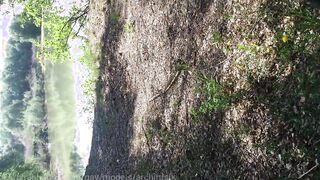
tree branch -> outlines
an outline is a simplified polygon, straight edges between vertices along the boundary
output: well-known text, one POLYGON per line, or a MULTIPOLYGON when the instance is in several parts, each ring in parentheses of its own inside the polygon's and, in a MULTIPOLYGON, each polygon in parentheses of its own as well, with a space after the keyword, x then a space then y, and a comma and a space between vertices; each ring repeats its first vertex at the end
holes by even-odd
POLYGON ((300 179, 301 179, 315 169, 319 166, 319 164, 317 161, 315 166, 314 166, 306 172, 297 178, 300 179))

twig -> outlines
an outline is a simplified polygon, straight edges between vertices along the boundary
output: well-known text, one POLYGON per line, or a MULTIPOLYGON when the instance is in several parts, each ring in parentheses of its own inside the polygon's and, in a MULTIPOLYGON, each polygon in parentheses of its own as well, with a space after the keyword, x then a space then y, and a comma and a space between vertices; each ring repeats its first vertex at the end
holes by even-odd
POLYGON ((154 100, 162 95, 167 93, 168 90, 172 87, 174 83, 178 78, 181 73, 181 71, 178 71, 175 75, 174 77, 162 92, 152 97, 149 101, 150 102, 154 100))
POLYGON ((318 140, 317 141, 313 143, 313 147, 314 146, 320 142, 320 139, 318 140))
POLYGON ((77 21, 83 17, 85 19, 87 19, 87 14, 89 9, 89 5, 85 5, 87 6, 83 9, 76 10, 78 11, 72 15, 67 20, 64 24, 60 31, 61 33, 67 25, 76 23, 77 21), (76 15, 77 14, 79 15, 76 15))
POLYGON ((316 165, 315 165, 310 169, 306 172, 297 178, 300 179, 301 179, 315 169, 320 165, 318 164, 320 163, 316 162, 316 165))

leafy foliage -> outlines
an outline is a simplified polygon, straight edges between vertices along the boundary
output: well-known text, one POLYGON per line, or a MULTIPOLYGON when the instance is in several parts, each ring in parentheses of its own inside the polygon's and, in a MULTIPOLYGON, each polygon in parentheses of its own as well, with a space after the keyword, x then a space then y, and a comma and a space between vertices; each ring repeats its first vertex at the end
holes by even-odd
POLYGON ((22 15, 18 15, 16 16, 15 16, 12 23, 11 24, 11 33, 14 38, 15 39, 21 41, 34 41, 40 34, 40 28, 35 25, 33 21, 28 21, 24 22, 21 16, 22 15))
POLYGON ((47 179, 45 178, 46 176, 45 171, 42 170, 37 164, 31 163, 25 163, 23 164, 17 165, 5 171, 0 173, 0 178, 3 179, 47 179))
POLYGON ((7 43, 9 44, 8 55, 5 61, 5 66, 3 74, 4 91, 2 93, 2 103, 1 105, 4 110, 3 118, 7 123, 8 127, 12 128, 17 127, 21 127, 21 121, 23 117, 22 113, 25 109, 25 105, 23 101, 24 93, 30 90, 30 87, 26 78, 30 70, 31 66, 31 58, 32 54, 31 47, 31 43, 27 42, 22 43, 14 40, 12 40, 7 43))
POLYGON ((0 162, 0 172, 3 172, 17 165, 18 164, 20 164, 24 162, 24 160, 23 153, 16 151, 12 151, 5 155, 6 156, 1 157, 0 162))
POLYGON ((203 99, 201 104, 200 104, 199 108, 192 110, 192 114, 196 120, 200 114, 202 116, 208 114, 209 114, 227 109, 236 98, 237 94, 228 94, 225 90, 223 85, 218 83, 215 79, 202 75, 199 82, 200 86, 198 88, 197 93, 202 96, 203 99))
MULTIPOLYGON (((32 60, 33 52, 32 42, 39 36, 39 29, 34 25, 32 21, 25 22, 22 20, 22 16, 17 16, 10 27, 10 31, 13 36, 9 39, 7 49, 7 56, 4 62, 4 70, 2 75, 3 81, 3 90, 1 93, 2 125, 1 134, 1 141, 5 149, 2 153, 0 164, 1 172, 14 166, 21 165, 24 161, 24 147, 21 142, 21 132, 28 126, 33 130, 37 130, 32 127, 42 122, 43 118, 45 117, 44 106, 44 94, 43 79, 41 79, 41 70, 39 64, 37 67, 37 62, 32 60), (31 121, 34 125, 30 126, 31 121)), ((10 169, 10 173, 14 170, 10 169)))
POLYGON ((75 176, 79 176, 83 174, 84 174, 84 170, 85 170, 82 163, 80 155, 77 153, 77 149, 75 145, 71 154, 71 159, 70 163, 71 169, 75 176))
MULTIPOLYGON (((25 21, 30 20, 34 21, 37 27, 40 27, 43 19, 44 32, 45 34, 44 46, 44 50, 43 54, 38 54, 38 56, 43 55, 45 59, 54 62, 59 62, 71 59, 70 55, 69 50, 68 40, 73 37, 78 35, 79 32, 84 25, 87 17, 88 6, 87 5, 81 8, 76 8, 74 7, 68 15, 63 15, 64 11, 61 7, 56 6, 54 0, 29 0, 24 2, 24 12, 22 15, 25 21)), ((42 45, 38 41, 37 46, 39 47, 42 45)))

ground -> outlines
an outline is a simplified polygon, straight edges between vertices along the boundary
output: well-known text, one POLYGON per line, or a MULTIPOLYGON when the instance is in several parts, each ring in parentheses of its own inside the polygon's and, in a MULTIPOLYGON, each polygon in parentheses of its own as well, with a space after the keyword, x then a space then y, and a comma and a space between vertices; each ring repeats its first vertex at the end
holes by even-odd
POLYGON ((87 175, 171 174, 181 178, 190 177, 205 179, 216 178, 258 179, 319 177, 318 161, 320 132, 318 115, 319 109, 319 38, 319 12, 296 0, 276 1, 239 1, 235 0, 221 1, 192 1, 188 0, 178 1, 95 0, 90 3, 89 22, 91 26, 89 35, 100 71, 100 75, 96 84, 96 102, 91 155, 86 170, 87 175))

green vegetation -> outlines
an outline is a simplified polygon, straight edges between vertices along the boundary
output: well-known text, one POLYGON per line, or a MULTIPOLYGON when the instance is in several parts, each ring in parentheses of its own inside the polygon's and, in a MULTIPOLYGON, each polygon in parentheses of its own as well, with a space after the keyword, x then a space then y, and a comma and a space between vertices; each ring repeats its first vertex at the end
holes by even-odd
POLYGON ((19 15, 15 16, 13 21, 11 24, 11 29, 12 29, 11 33, 12 37, 17 40, 22 42, 24 41, 29 42, 33 42, 37 39, 40 34, 40 28, 35 25, 34 22, 35 21, 28 21, 24 22, 22 15, 19 15))
POLYGON ((84 92, 88 97, 89 98, 91 98, 95 96, 95 86, 97 79, 99 75, 99 57, 95 57, 92 53, 90 44, 88 40, 85 40, 81 48, 84 53, 82 57, 80 59, 80 63, 85 66, 88 72, 88 76, 84 85, 83 84, 84 92))
POLYGON ((16 16, 10 28, 12 36, 9 40, 7 50, 7 56, 5 60, 5 64, 3 76, 4 89, 1 94, 2 122, 1 138, 3 145, 7 147, 1 155, 1 178, 9 179, 13 179, 18 176, 33 177, 39 177, 45 174, 44 166, 46 166, 44 162, 46 158, 46 154, 42 154, 38 165, 26 163, 31 157, 26 154, 28 150, 30 154, 38 153, 34 146, 34 142, 38 142, 47 143, 47 138, 46 131, 42 125, 44 121, 45 113, 43 81, 43 76, 39 65, 32 58, 33 53, 32 42, 36 39, 39 34, 39 29, 30 21, 25 23, 21 20, 21 16, 16 16), (31 142, 26 141, 25 136, 30 136, 31 142))
MULTIPOLYGON (((141 72, 133 70, 127 73, 128 69, 135 67, 125 63, 125 59, 132 56, 123 56, 119 65, 101 68, 107 72, 99 72, 101 60, 106 54, 93 55, 88 40, 78 34, 85 25, 88 9, 87 4, 80 8, 75 8, 67 15, 62 15, 62 9, 53 5, 55 1, 37 0, 17 1, 24 4, 24 12, 20 15, 16 16, 11 26, 12 37, 9 41, 3 77, 4 89, 1 95, 2 122, 1 127, 1 143, 5 147, 1 150, 0 169, 0 178, 7 179, 19 177, 34 178, 49 178, 46 147, 50 138, 52 159, 63 171, 64 180, 77 177, 84 172, 80 157, 73 144, 76 113, 75 91, 68 43, 71 38, 78 36, 84 42, 82 48, 84 54, 80 61, 89 71, 87 81, 84 86, 85 94, 96 99, 95 104, 99 120, 96 125, 102 134, 107 128, 109 120, 105 120, 105 112, 111 113, 113 117, 128 118, 128 125, 123 126, 126 141, 134 143, 146 140, 147 149, 136 149, 136 153, 146 153, 145 157, 138 157, 137 172, 142 174, 170 172, 182 178, 208 179, 214 177, 218 179, 246 179, 256 174, 258 179, 296 178, 301 177, 319 179, 320 129, 320 28, 319 11, 307 6, 304 1, 294 0, 272 1, 262 1, 251 13, 243 4, 235 2, 239 7, 228 7, 217 14, 222 17, 215 17, 213 25, 208 22, 210 13, 202 6, 211 5, 209 1, 196 3, 199 8, 191 8, 193 12, 175 12, 175 7, 167 11, 165 23, 151 23, 155 26, 165 24, 164 32, 159 37, 168 37, 171 46, 149 46, 147 42, 141 41, 136 44, 145 43, 146 50, 140 49, 138 60, 143 60, 146 55, 155 60, 160 59, 153 47, 163 47, 163 58, 168 54, 175 60, 181 55, 186 58, 183 63, 163 62, 172 68, 169 72, 178 71, 176 78, 159 98, 149 101, 147 105, 141 104, 138 98, 143 97, 143 92, 150 93, 130 84, 139 81, 139 78, 131 78, 132 72, 141 72), (40 49, 44 46, 44 52, 37 51, 51 62, 44 73, 39 63, 32 59, 34 49, 40 49), (111 109, 120 107, 118 97, 123 102, 133 101, 129 110, 111 109), (130 126, 137 127, 142 126, 144 138, 135 141, 140 129, 134 129, 133 135, 129 134, 130 126), (40 25, 44 25, 45 35, 44 45, 39 42, 40 25), (143 123, 131 122, 143 108, 143 123), (131 87, 137 88, 138 96, 130 99, 131 87), (106 95, 105 80, 107 76, 108 82, 110 93, 106 95), (181 13, 185 21, 176 22, 180 17, 181 13), (180 87, 173 86, 179 83, 180 87)), ((134 22, 123 23, 124 17, 110 6, 108 21, 109 32, 110 42, 105 48, 107 53, 118 53, 118 44, 123 42, 117 29, 133 36, 136 28, 134 22), (112 29, 115 23, 122 24, 121 28, 112 29)), ((113 63, 118 56, 113 54, 107 57, 113 63)), ((100 138, 111 137, 117 139, 120 133, 115 138, 112 133, 98 137, 100 138)), ((143 19, 142 24, 149 24, 148 19, 143 19)), ((115 161, 109 163, 113 165, 119 163, 115 161)), ((149 83, 144 83, 147 87, 151 87, 149 83)), ((131 151, 125 146, 124 151, 131 151)), ((155 16, 154 21, 160 20, 155 16)), ((132 144, 136 147, 141 144, 132 144)))
MULTIPOLYGON (((52 106, 53 102, 60 102, 59 99, 62 98, 64 104, 58 104, 57 106, 63 106, 65 110, 70 110, 58 121, 74 120, 74 113, 70 112, 76 107, 66 99, 73 98, 73 82, 68 81, 63 77, 59 77, 61 82, 67 83, 68 85, 63 85, 55 84, 56 88, 60 88, 58 92, 66 92, 58 97, 54 96, 55 100, 49 98, 50 91, 46 91, 46 80, 41 65, 36 59, 32 59, 37 49, 36 45, 40 35, 40 28, 37 27, 38 19, 24 19, 29 16, 23 13, 22 15, 15 16, 12 24, 9 29, 12 35, 8 43, 7 54, 3 76, 4 89, 1 95, 2 118, 1 141, 3 146, 0 163, 1 167, 0 171, 3 172, 1 177, 18 176, 29 178, 29 175, 39 172, 41 177, 50 171, 50 156, 48 146, 49 140, 48 123, 48 118, 54 118, 47 111, 48 107, 52 109, 57 108, 52 106), (68 95, 65 87, 72 91, 68 95), (27 163, 33 159, 34 163, 27 163), (72 106, 68 108, 65 107, 72 106)), ((70 160, 73 159, 72 163, 80 163, 79 158, 76 153, 72 151, 71 145, 63 147, 66 154, 64 158, 66 164, 63 164, 65 169, 70 169, 70 160)), ((73 170, 78 178, 79 176, 81 164, 73 164, 73 170)), ((54 142, 54 132, 49 141, 53 141, 53 152, 57 152, 60 146, 54 146, 60 143, 54 142)), ((72 144, 74 135, 69 135, 69 139, 63 139, 72 144)), ((66 69, 62 68, 59 74, 65 77, 66 69)), ((67 57, 59 52, 59 56, 54 57, 50 54, 51 57, 58 58, 67 57)), ((70 66, 68 64, 69 76, 67 77, 72 77, 70 66)), ((65 136, 69 133, 60 133, 65 136)), ((62 114, 60 111, 55 114, 62 114)), ((35 179, 39 176, 33 176, 35 179)), ((68 52, 65 48, 64 52, 68 52)))
MULTIPOLYGON (((3 172, 17 165, 23 164, 24 160, 23 151, 25 149, 18 149, 15 147, 13 151, 9 152, 3 156, 1 157, 0 164, 0 172, 3 172)), ((19 146, 21 146, 20 144, 19 146)))
POLYGON ((124 30, 125 32, 129 33, 133 33, 134 31, 134 24, 132 23, 127 23, 126 25, 125 23, 124 30))
MULTIPOLYGON (((200 82, 206 84, 206 91, 200 92, 201 96, 211 95, 202 103, 197 111, 193 111, 192 114, 197 120, 199 113, 205 114, 202 120, 202 124, 206 122, 208 117, 212 117, 211 114, 218 110, 225 110, 226 107, 230 107, 230 100, 250 101, 252 105, 250 108, 259 107, 267 110, 267 117, 271 119, 272 128, 279 133, 269 135, 265 137, 254 137, 254 145, 259 149, 265 149, 270 156, 278 155, 277 168, 283 167, 289 169, 287 173, 282 172, 282 177, 298 177, 289 173, 290 172, 306 171, 310 169, 300 164, 317 164, 316 160, 320 152, 319 143, 320 136, 319 131, 320 126, 319 122, 320 82, 319 69, 320 63, 319 59, 320 53, 320 25, 319 14, 310 7, 295 6, 290 1, 284 1, 266 4, 261 10, 261 15, 275 33, 271 45, 273 46, 266 46, 261 42, 257 41, 257 37, 244 35, 245 38, 244 43, 239 43, 235 48, 232 56, 237 57, 235 69, 244 77, 246 85, 239 89, 233 88, 233 98, 221 92, 227 91, 228 88, 224 88, 204 79, 200 82), (261 138, 265 139, 261 143, 261 138)), ((254 123, 242 122, 241 124, 229 134, 233 141, 243 142, 257 130, 252 127, 260 126, 254 123)), ((213 41, 224 48, 229 48, 227 44, 223 44, 222 36, 217 33, 213 33, 213 41)), ((315 170, 307 174, 314 175, 315 179, 319 178, 319 170, 315 170)), ((241 79, 237 82, 235 77, 230 81, 223 82, 229 84, 239 83, 241 79)), ((262 121, 262 116, 256 120, 262 121)), ((264 129, 267 127, 260 127, 264 129)))
POLYGON ((199 113, 209 113, 215 111, 224 110, 228 107, 230 106, 231 101, 231 97, 224 92, 223 91, 223 86, 219 84, 216 80, 204 76, 200 81, 202 84, 199 89, 200 91, 199 93, 205 96, 205 98, 201 104, 198 110, 199 113))
POLYGON ((26 92, 30 89, 28 82, 26 78, 30 69, 32 52, 31 51, 31 43, 27 42, 22 43, 18 41, 11 39, 8 43, 8 52, 7 50, 8 55, 5 61, 5 67, 3 79, 5 90, 2 95, 2 106, 4 110, 3 117, 7 123, 8 128, 12 128, 21 127, 21 122, 23 117, 23 113, 25 106, 23 102, 24 94, 26 92))
POLYGON ((188 71, 186 70, 190 69, 189 65, 185 63, 178 63, 176 66, 177 71, 188 71))
MULTIPOLYGON (((206 70, 206 75, 197 76, 195 80, 197 84, 195 92, 194 107, 189 113, 190 117, 187 121, 187 125, 173 126, 180 121, 176 114, 170 114, 174 122, 171 124, 161 121, 163 111, 157 112, 147 120, 147 127, 144 133, 150 149, 150 157, 157 157, 156 161, 141 161, 137 171, 142 173, 155 172, 163 172, 177 174, 180 179, 193 178, 205 179, 213 176, 218 179, 243 179, 254 177, 248 172, 254 167, 254 174, 259 179, 295 179, 300 178, 319 179, 320 129, 319 115, 320 111, 320 60, 320 28, 319 11, 314 9, 299 1, 284 1, 268 1, 260 6, 252 18, 245 12, 235 15, 225 15, 229 20, 233 18, 239 21, 232 30, 232 22, 228 22, 228 32, 213 32, 210 41, 219 52, 223 52, 221 63, 224 69, 215 66, 218 72, 211 73, 212 69, 201 67, 193 67, 195 72, 206 70), (160 147, 158 151, 154 153, 155 147, 160 147), (212 168, 219 172, 212 172, 212 168)), ((171 107, 174 111, 178 111, 181 105, 179 99, 175 99, 171 107)), ((210 61, 218 61, 221 59, 210 59, 210 61)), ((184 69, 184 65, 179 69, 184 69)))
POLYGON ((14 166, 7 170, 3 172, 0 172, 0 178, 3 179, 13 180, 14 179, 40 179, 38 180, 44 179, 48 179, 49 175, 45 174, 43 169, 38 165, 34 163, 26 163, 22 165, 18 165, 14 166))
MULTIPOLYGON (((21 129, 23 127, 22 124, 24 118, 24 114, 29 98, 31 85, 29 83, 29 79, 27 78, 30 74, 32 63, 32 43, 24 41, 19 41, 19 39, 11 38, 8 43, 7 54, 5 61, 5 66, 3 74, 4 91, 2 93, 2 101, 1 106, 3 110, 3 121, 7 127, 13 131, 21 129)), ((15 21, 14 26, 10 27, 14 34, 19 34, 21 29, 18 28, 17 21, 15 21)), ((32 29, 29 32, 34 33, 32 29)))
POLYGON ((213 42, 217 44, 219 44, 223 42, 223 40, 222 36, 220 32, 213 32, 212 37, 213 42))
POLYGON ((72 151, 71 154, 71 158, 70 156, 71 161, 70 162, 71 170, 73 173, 75 178, 77 178, 84 174, 84 172, 85 170, 81 160, 81 158, 77 152, 77 150, 75 146, 74 146, 72 151))
POLYGON ((111 20, 114 22, 118 22, 120 18, 120 15, 114 10, 112 10, 111 15, 111 20))
MULTIPOLYGON (((258 89, 266 89, 269 91, 261 91, 256 95, 261 98, 255 99, 259 103, 265 103, 268 108, 274 120, 283 125, 279 126, 287 131, 280 140, 276 137, 270 138, 276 148, 272 151, 280 154, 283 158, 281 163, 285 164, 289 164, 296 168, 299 163, 309 162, 313 162, 318 156, 320 152, 318 141, 320 139, 319 130, 320 126, 319 121, 319 115, 320 96, 319 92, 320 84, 319 68, 320 64, 319 58, 320 54, 320 24, 319 15, 310 8, 304 8, 300 9, 294 8, 287 8, 281 16, 289 19, 292 23, 284 28, 276 28, 277 32, 276 37, 279 41, 275 50, 277 55, 277 64, 279 64, 279 70, 276 74, 271 76, 256 84, 252 84, 252 87, 258 89), (291 137, 291 141, 285 141, 286 137, 291 137), (269 81, 270 77, 277 80, 269 81), (287 36, 287 42, 284 36, 287 36)), ((276 24, 271 18, 270 23, 276 24)), ((268 142, 265 147, 271 146, 268 142)), ((273 13, 271 10, 266 13, 273 13)))
MULTIPOLYGON (((44 47, 44 52, 42 52, 46 60, 48 60, 52 62, 56 62, 70 60, 70 56, 69 47, 68 43, 70 38, 76 37, 80 37, 79 33, 85 25, 88 10, 88 6, 87 4, 80 8, 76 8, 74 5, 70 13, 62 16, 64 11, 61 7, 54 5, 55 1, 39 0, 29 0, 21 2, 24 6, 24 12, 22 13, 23 21, 34 21, 37 27, 39 27, 43 24, 44 28, 45 36, 43 47, 44 47), (77 25, 77 28, 74 27, 77 25)), ((41 42, 38 42, 36 46, 41 47, 41 42)))

